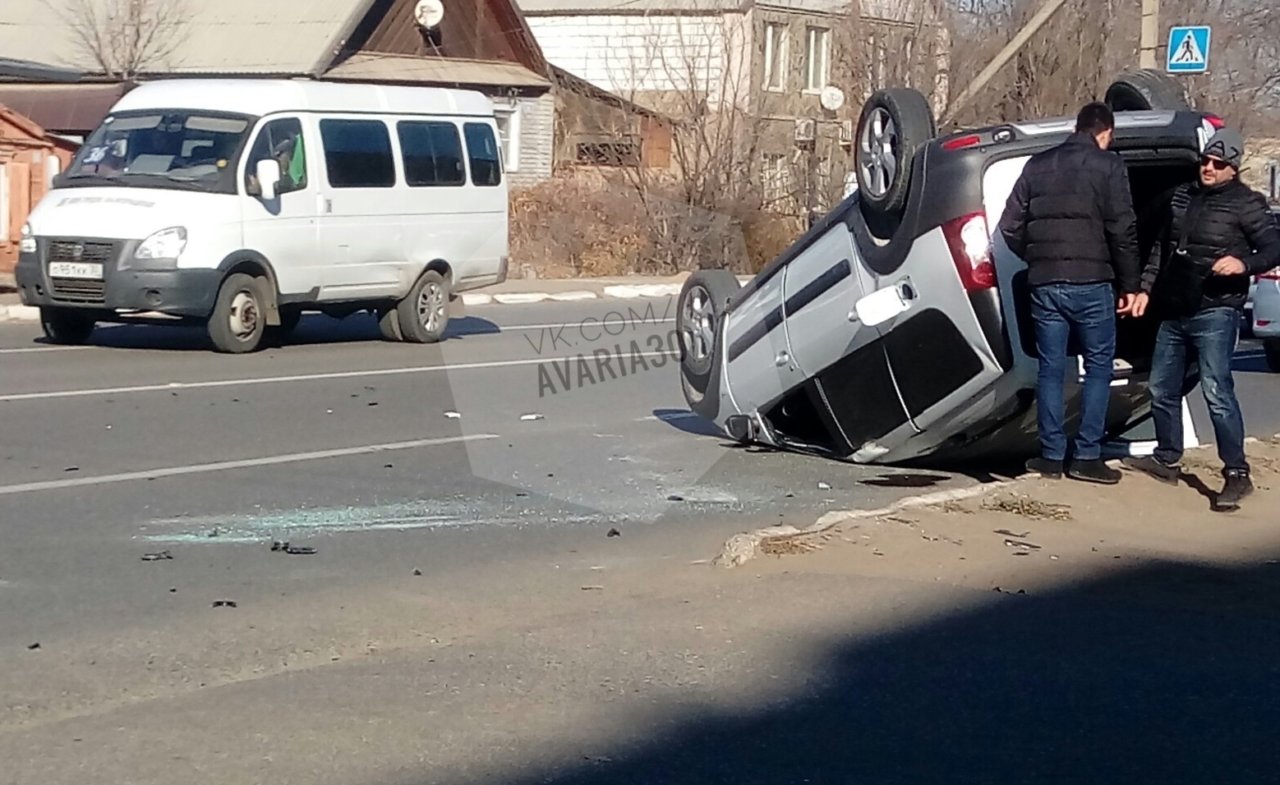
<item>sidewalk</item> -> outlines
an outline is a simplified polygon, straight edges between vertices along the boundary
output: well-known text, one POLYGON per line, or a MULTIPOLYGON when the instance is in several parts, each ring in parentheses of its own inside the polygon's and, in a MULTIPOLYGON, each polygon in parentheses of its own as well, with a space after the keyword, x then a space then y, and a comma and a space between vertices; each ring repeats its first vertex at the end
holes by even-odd
MULTIPOLYGON (((667 277, 639 276, 563 279, 514 279, 476 291, 460 294, 463 305, 522 304, 546 302, 570 302, 603 299, 627 299, 672 297, 678 295, 688 273, 667 277)), ((12 275, 0 274, 0 321, 34 321, 38 319, 38 309, 23 306, 18 295, 13 289, 12 275)), ((739 280, 744 284, 751 280, 751 276, 739 276, 739 280)))

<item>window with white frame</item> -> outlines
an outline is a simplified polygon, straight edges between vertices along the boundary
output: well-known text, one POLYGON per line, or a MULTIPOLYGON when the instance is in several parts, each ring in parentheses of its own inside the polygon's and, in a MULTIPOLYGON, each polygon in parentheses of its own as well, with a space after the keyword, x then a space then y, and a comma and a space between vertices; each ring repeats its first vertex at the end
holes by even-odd
POLYGON ((806 90, 812 92, 819 92, 828 85, 830 77, 830 51, 831 31, 825 28, 817 27, 809 27, 807 32, 806 49, 806 57, 807 75, 806 90))
POLYGON ((495 117, 503 160, 504 170, 508 172, 518 172, 520 163, 520 127, 521 113, 519 104, 514 104, 509 107, 501 107, 495 113, 495 117))
POLYGON ((787 158, 784 154, 767 153, 763 155, 762 180, 762 195, 767 203, 775 204, 785 199, 789 194, 787 158))
POLYGON ((772 91, 780 91, 785 89, 787 65, 789 56, 788 38, 786 26, 781 23, 765 23, 764 82, 764 89, 772 91))

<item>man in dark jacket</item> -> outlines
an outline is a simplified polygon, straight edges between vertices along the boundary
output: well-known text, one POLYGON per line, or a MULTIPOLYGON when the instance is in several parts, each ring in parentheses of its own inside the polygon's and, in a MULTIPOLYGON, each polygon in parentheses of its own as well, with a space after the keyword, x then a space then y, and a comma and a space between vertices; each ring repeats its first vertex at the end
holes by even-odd
POLYGON ((1198 182, 1176 188, 1160 236, 1142 276, 1142 290, 1130 312, 1137 317, 1149 313, 1160 321, 1150 382, 1158 446, 1152 457, 1125 459, 1125 464, 1176 485, 1183 445, 1181 398, 1190 355, 1197 360, 1202 389, 1213 424, 1219 457, 1224 463, 1224 488, 1217 500, 1219 508, 1234 509, 1253 489, 1244 449, 1245 429, 1233 382, 1231 366, 1251 278, 1280 264, 1280 237, 1264 197, 1237 179, 1245 149, 1239 133, 1225 128, 1209 139, 1202 156, 1198 182))
POLYGON ((1111 484, 1119 481, 1120 473, 1106 466, 1101 456, 1115 352, 1117 312, 1128 312, 1139 288, 1139 266, 1136 221, 1126 168, 1120 157, 1108 151, 1114 131, 1114 116, 1103 103, 1085 105, 1077 117, 1076 131, 1064 144, 1030 158, 1011 194, 999 227, 1010 249, 1027 263, 1038 359, 1037 406, 1041 456, 1028 462, 1027 468, 1048 477, 1061 477, 1067 455, 1067 439, 1064 429, 1064 389, 1069 341, 1073 334, 1082 350, 1085 371, 1081 421, 1068 474, 1076 479, 1111 484))

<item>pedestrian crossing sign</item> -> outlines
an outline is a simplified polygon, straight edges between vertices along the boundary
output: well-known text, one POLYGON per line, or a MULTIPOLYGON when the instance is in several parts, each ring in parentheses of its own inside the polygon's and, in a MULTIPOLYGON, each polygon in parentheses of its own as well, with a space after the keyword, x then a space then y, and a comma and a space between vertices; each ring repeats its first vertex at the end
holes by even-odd
POLYGON ((1170 73, 1203 73, 1207 71, 1211 32, 1210 26, 1176 26, 1171 28, 1168 41, 1166 70, 1170 73))

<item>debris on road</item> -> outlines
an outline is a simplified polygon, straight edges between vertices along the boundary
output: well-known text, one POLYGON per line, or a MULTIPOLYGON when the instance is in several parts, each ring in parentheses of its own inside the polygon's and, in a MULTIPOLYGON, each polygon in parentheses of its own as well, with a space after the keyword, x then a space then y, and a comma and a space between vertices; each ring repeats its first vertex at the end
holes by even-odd
POLYGON ((167 550, 158 552, 145 554, 140 558, 144 561, 172 560, 174 556, 167 550))
POLYGON ((238 606, 237 602, 230 600, 217 600, 212 603, 213 608, 227 607, 228 608, 237 608, 238 606))
POLYGON ((583 591, 602 591, 604 588, 604 586, 596 585, 589 585, 581 587, 583 591))
POLYGON ((29 650, 37 650, 41 648, 41 644, 39 642, 35 642, 28 645, 27 648, 29 650))
POLYGON ((1016 533, 1007 529, 998 529, 993 532, 1007 537, 1024 538, 1030 535, 1030 531, 1020 533, 1016 533))
POLYGON ((68 473, 81 471, 78 466, 72 466, 67 468, 63 471, 68 473))
POLYGON ((818 489, 823 490, 829 490, 833 487, 825 482, 821 481, 817 483, 818 489))
POLYGON ((277 551, 292 555, 310 555, 316 553, 316 549, 310 547, 292 546, 289 542, 273 541, 271 548, 273 552, 277 551))
POLYGON ((1047 519, 1065 521, 1072 519, 1071 510, 1069 505, 1047 503, 1036 500, 1024 495, 1006 495, 988 499, 984 499, 981 506, 982 510, 1004 512, 1034 519, 1047 519))
POLYGON ((450 410, 444 412, 444 416, 451 419, 460 419, 461 415, 459 412, 450 410))
POLYGON ((615 528, 610 528, 606 536, 609 537, 617 537, 621 536, 621 532, 615 528))
POLYGON ((545 419, 543 414, 531 413, 521 415, 520 420, 523 421, 532 421, 545 419))
POLYGON ((1012 547, 1035 550, 1039 550, 1041 547, 1040 545, 1025 541, 1006 538, 1003 543, 1008 547, 1012 547))
POLYGON ((422 576, 422 573, 423 574, 421 570, 417 568, 415 568, 412 573, 415 576, 422 576))

